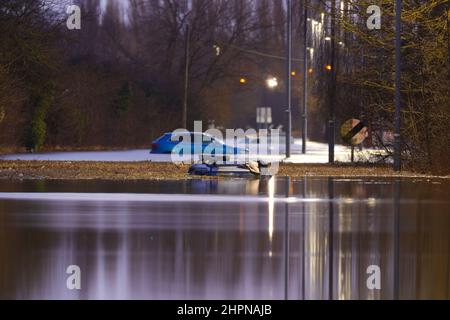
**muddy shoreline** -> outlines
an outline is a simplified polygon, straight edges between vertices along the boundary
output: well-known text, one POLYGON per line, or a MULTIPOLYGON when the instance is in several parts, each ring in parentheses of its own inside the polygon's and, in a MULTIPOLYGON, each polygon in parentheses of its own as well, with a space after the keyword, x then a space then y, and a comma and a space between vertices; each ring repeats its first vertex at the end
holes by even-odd
MULTIPOLYGON (((192 176, 187 173, 190 165, 178 165, 171 163, 145 162, 114 162, 66 161, 0 161, 0 179, 22 180, 27 179, 66 180, 165 180, 198 179, 198 176, 192 176)), ((433 178, 450 178, 450 176, 436 176, 405 171, 400 173, 394 172, 390 166, 386 165, 360 164, 353 165, 347 164, 295 164, 281 163, 279 169, 278 176, 302 177, 307 176, 357 177, 410 177, 433 178)), ((201 177, 209 179, 218 179, 215 177, 201 177)))

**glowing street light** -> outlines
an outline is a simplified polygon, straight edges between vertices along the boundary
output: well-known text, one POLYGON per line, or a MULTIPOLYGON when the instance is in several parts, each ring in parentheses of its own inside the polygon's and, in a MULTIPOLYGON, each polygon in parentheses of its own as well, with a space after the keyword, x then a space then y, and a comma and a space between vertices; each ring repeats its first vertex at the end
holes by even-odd
POLYGON ((272 77, 266 80, 266 84, 269 89, 273 89, 277 87, 278 85, 278 79, 276 77, 272 77))

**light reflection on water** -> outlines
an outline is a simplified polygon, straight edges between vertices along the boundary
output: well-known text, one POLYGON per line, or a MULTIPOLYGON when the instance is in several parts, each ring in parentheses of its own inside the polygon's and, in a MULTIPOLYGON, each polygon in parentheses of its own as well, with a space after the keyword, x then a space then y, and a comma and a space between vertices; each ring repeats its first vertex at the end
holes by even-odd
POLYGON ((0 192, 48 192, 157 193, 184 194, 250 195, 264 197, 266 201, 207 202, 65 201, 44 200, 0 199, 0 298, 15 299, 283 299, 285 294, 285 263, 289 260, 288 295, 289 299, 330 299, 449 298, 450 254, 450 203, 448 199, 449 183, 445 180, 403 180, 309 178, 290 181, 282 178, 269 180, 227 180, 152 182, 56 182, 30 181, 18 182, 0 181, 0 192), (80 265, 82 290, 71 291, 66 288, 66 267, 73 264, 80 265), (380 265, 382 290, 368 290, 366 286, 366 268, 370 265, 380 265), (289 213, 289 257, 285 256, 285 214, 289 213), (302 198, 322 201, 288 201, 302 198))

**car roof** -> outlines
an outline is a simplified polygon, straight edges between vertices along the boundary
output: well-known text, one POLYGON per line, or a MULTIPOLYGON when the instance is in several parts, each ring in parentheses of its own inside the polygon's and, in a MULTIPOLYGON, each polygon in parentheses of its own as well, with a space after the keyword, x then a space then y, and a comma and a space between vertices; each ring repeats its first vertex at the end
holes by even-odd
POLYGON ((204 132, 194 132, 188 131, 186 132, 176 132, 178 133, 171 132, 165 133, 165 135, 182 134, 188 133, 189 134, 197 134, 209 136, 213 136, 211 134, 204 132))

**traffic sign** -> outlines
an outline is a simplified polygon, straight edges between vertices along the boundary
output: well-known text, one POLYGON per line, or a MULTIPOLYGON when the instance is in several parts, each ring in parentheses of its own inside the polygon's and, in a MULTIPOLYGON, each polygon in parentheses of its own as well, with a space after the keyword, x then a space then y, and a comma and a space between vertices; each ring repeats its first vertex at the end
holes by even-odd
POLYGON ((340 130, 341 136, 344 142, 351 145, 357 145, 362 143, 367 136, 367 128, 363 122, 357 119, 350 119, 343 123, 340 130))
POLYGON ((271 108, 269 107, 260 107, 262 108, 257 108, 257 118, 256 122, 258 123, 267 124, 271 124, 272 122, 272 115, 271 108))

